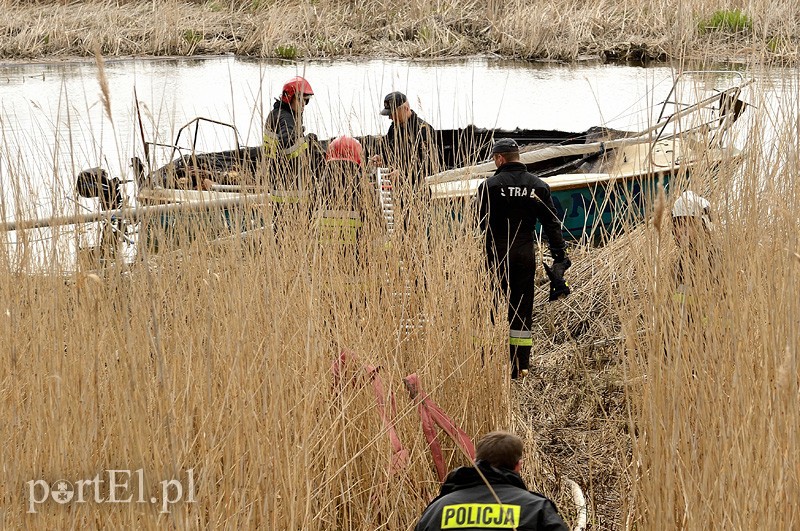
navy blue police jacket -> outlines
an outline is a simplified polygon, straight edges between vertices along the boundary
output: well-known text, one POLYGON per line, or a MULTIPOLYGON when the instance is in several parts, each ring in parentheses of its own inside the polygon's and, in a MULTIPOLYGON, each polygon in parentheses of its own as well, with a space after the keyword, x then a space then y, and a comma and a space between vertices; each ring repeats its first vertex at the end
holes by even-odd
POLYGON ((436 531, 449 529, 458 530, 513 529, 520 531, 569 531, 567 526, 550 500, 538 494, 528 491, 525 484, 518 474, 510 470, 495 468, 479 460, 474 467, 463 467, 456 469, 449 474, 441 488, 440 495, 428 505, 414 531, 436 531), (491 486, 493 494, 475 467, 480 467, 481 472, 491 486))

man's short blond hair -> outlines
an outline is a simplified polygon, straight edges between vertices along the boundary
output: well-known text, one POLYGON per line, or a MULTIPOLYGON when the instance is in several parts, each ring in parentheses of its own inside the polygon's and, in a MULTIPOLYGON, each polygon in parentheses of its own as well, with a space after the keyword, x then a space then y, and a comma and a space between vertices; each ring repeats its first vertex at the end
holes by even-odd
POLYGON ((524 444, 521 438, 514 434, 503 431, 495 431, 487 434, 478 441, 476 448, 476 460, 482 460, 494 467, 512 470, 516 467, 523 455, 524 444))

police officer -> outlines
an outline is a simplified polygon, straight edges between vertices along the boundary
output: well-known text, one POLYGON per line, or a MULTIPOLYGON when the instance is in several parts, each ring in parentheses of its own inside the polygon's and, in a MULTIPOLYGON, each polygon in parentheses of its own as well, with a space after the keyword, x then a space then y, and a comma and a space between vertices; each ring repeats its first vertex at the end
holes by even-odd
POLYGON ((567 527, 552 501, 539 494, 528 491, 519 473, 521 466, 524 442, 514 434, 497 431, 485 435, 477 444, 475 465, 471 467, 460 467, 449 474, 441 488, 439 496, 428 505, 416 527, 415 531, 438 531, 442 529, 515 529, 521 531, 568 531, 567 527))
POLYGON ((531 327, 532 323, 535 266, 534 235, 537 220, 542 224, 553 260, 552 273, 563 280, 564 271, 572 265, 565 253, 565 244, 553 204, 549 186, 543 181, 526 170, 526 166, 519 159, 519 145, 512 139, 500 139, 493 145, 492 154, 497 169, 494 175, 483 182, 478 189, 478 219, 481 230, 485 233, 485 245, 487 264, 498 280, 502 291, 508 300, 508 318, 510 325, 509 345, 513 379, 527 375, 532 341, 531 327))

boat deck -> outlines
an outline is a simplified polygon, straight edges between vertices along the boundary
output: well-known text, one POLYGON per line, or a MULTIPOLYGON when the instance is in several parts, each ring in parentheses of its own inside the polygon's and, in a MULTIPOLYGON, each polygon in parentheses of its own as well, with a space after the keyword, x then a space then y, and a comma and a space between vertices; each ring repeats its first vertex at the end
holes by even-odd
MULTIPOLYGON (((543 178, 550 186, 552 191, 558 191, 591 187, 600 183, 628 180, 645 176, 655 176, 662 173, 675 172, 683 165, 691 165, 703 159, 713 164, 727 158, 736 157, 740 152, 734 148, 729 148, 725 151, 718 148, 710 148, 703 146, 701 150, 688 141, 679 139, 662 140, 653 145, 648 142, 639 143, 615 148, 615 155, 608 172, 590 173, 566 173, 543 178)), ((494 173, 493 165, 484 164, 473 168, 478 171, 464 173, 466 179, 440 183, 431 185, 434 199, 458 198, 474 195, 483 180, 494 173)))

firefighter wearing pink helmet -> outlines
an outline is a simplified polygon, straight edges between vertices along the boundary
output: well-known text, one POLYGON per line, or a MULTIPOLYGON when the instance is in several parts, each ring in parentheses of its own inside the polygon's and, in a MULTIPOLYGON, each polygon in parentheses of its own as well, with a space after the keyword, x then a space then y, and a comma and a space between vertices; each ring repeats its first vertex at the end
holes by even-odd
POLYGON ((365 191, 363 187, 364 179, 364 156, 362 147, 359 141, 349 136, 341 136, 331 141, 326 152, 326 168, 317 186, 315 206, 319 216, 320 241, 330 250, 342 251, 349 257, 345 260, 339 260, 339 264, 349 264, 355 269, 358 252, 358 237, 363 221, 361 197, 365 191))

